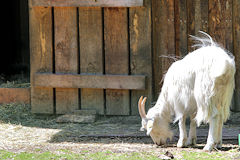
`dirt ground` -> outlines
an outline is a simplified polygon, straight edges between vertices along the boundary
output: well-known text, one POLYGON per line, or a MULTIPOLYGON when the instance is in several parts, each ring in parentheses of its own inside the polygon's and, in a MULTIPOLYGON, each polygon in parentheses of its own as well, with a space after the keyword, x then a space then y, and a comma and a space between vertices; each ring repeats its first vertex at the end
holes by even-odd
MULTIPOLYGON (((64 123, 62 124, 56 123, 56 116, 39 116, 31 114, 29 105, 14 104, 0 105, 0 150, 5 150, 15 152, 46 152, 44 151, 58 152, 63 149, 78 153, 85 151, 91 152, 110 151, 116 153, 143 152, 150 152, 157 155, 165 153, 167 151, 174 153, 175 157, 180 156, 183 151, 190 152, 201 152, 206 142, 207 130, 207 126, 203 126, 198 129, 198 146, 191 148, 176 148, 177 134, 177 124, 171 126, 175 134, 173 141, 169 142, 168 146, 162 147, 158 147, 152 143, 152 140, 143 133, 139 131, 140 125, 140 120, 138 116, 124 117, 100 117, 97 122, 90 124, 84 124, 64 123)), ((240 152, 238 151, 237 133, 240 133, 240 128, 239 123, 234 120, 231 120, 225 126, 224 133, 223 148, 217 152, 230 154, 233 159, 240 159, 240 152)))

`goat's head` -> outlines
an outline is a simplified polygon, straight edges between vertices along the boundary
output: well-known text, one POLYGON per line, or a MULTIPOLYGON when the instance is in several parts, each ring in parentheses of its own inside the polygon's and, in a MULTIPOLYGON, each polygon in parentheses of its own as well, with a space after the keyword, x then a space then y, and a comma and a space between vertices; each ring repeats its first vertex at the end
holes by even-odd
POLYGON ((167 138, 169 138, 171 139, 173 134, 172 133, 169 129, 167 120, 166 120, 159 114, 157 108, 156 107, 150 108, 146 116, 145 107, 146 97, 144 98, 141 96, 139 100, 138 105, 139 113, 142 119, 142 126, 140 129, 140 131, 142 131, 146 130, 147 131, 147 135, 150 135, 155 144, 160 145, 162 145, 166 143, 167 138))

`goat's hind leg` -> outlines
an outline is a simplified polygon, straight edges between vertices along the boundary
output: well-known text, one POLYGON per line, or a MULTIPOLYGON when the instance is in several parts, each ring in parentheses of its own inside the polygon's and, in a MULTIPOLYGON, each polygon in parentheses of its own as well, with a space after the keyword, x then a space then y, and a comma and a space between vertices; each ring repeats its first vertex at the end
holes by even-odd
POLYGON ((189 134, 187 142, 187 146, 192 146, 196 145, 197 138, 196 133, 196 124, 195 115, 191 116, 190 117, 190 125, 189 134))
POLYGON ((219 120, 218 129, 218 133, 217 137, 218 135, 217 139, 218 137, 216 147, 217 149, 221 149, 222 147, 222 132, 223 124, 223 120, 222 116, 218 117, 221 118, 219 120))
POLYGON ((217 115, 215 116, 210 119, 209 126, 209 131, 207 141, 207 143, 203 149, 203 150, 208 151, 210 151, 218 144, 219 140, 219 128, 220 130, 219 126, 221 125, 220 122, 220 117, 221 116, 217 115))
POLYGON ((186 116, 183 116, 183 117, 179 119, 179 139, 177 145, 177 147, 182 148, 180 147, 185 147, 186 145, 187 137, 186 126, 185 121, 186 123, 186 116))

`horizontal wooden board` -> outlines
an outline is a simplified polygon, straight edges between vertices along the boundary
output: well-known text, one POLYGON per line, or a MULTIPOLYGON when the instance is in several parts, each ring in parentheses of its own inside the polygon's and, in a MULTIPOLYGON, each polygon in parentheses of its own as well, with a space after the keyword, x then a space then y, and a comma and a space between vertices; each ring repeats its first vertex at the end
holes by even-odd
POLYGON ((53 6, 62 7, 66 6, 71 7, 132 7, 143 6, 143 0, 32 0, 32 6, 53 6))
POLYGON ((93 88, 114 89, 134 89, 138 90, 145 89, 145 81, 146 77, 142 75, 136 75, 132 76, 126 75, 100 75, 96 74, 92 75, 90 74, 65 74, 57 73, 59 74, 45 73, 36 73, 34 76, 34 80, 33 85, 36 87, 41 87, 62 88, 93 88))
POLYGON ((0 104, 7 103, 21 103, 30 104, 30 88, 0 88, 0 104))

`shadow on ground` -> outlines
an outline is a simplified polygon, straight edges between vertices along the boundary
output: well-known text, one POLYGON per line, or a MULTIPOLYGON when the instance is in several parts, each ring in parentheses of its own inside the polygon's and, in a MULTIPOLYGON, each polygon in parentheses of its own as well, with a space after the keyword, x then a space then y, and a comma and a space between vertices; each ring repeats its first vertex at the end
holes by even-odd
MULTIPOLYGON (((99 117, 95 123, 84 124, 72 123, 57 123, 56 120, 57 116, 53 115, 36 115, 31 113, 31 109, 29 105, 19 104, 7 104, 5 105, 0 105, 0 123, 7 124, 19 125, 29 127, 49 129, 60 130, 55 133, 57 134, 52 135, 50 142, 52 143, 67 142, 75 142, 77 143, 92 140, 93 143, 97 139, 101 138, 103 143, 107 143, 103 139, 109 138, 112 142, 114 141, 110 139, 115 139, 122 138, 127 140, 131 143, 132 141, 127 138, 137 137, 132 142, 132 143, 136 143, 138 140, 138 138, 144 138, 146 143, 151 142, 151 139, 149 137, 145 137, 145 133, 139 131, 141 122, 139 116, 103 117, 99 117)), ((101 141, 98 142, 101 143, 101 141)))
MULTIPOLYGON (((73 143, 102 143, 106 144, 111 143, 136 143, 153 144, 152 140, 143 132, 139 131, 141 121, 139 116, 103 117, 98 117, 98 119, 95 123, 87 124, 65 123, 57 123, 56 120, 57 116, 51 115, 36 115, 31 113, 30 105, 18 104, 8 104, 6 105, 0 105, 0 123, 7 124, 19 125, 29 127, 31 127, 57 130, 51 137, 48 142, 51 143, 72 142, 73 143)), ((235 124, 235 120, 231 119, 228 123, 223 133, 224 140, 223 143, 237 144, 237 134, 240 133, 240 126, 235 124)), ((208 130, 206 126, 200 127, 197 132, 198 134, 198 143, 202 144, 206 143, 206 137, 208 133, 208 130)), ((171 145, 175 145, 178 138, 177 133, 178 133, 176 124, 171 126, 175 134, 175 136, 170 144, 171 145)), ((226 151, 232 149, 225 147, 222 150, 226 151)), ((199 149, 202 149, 203 146, 199 145, 199 149)), ((235 117, 240 117, 240 116, 235 115, 235 117)))

